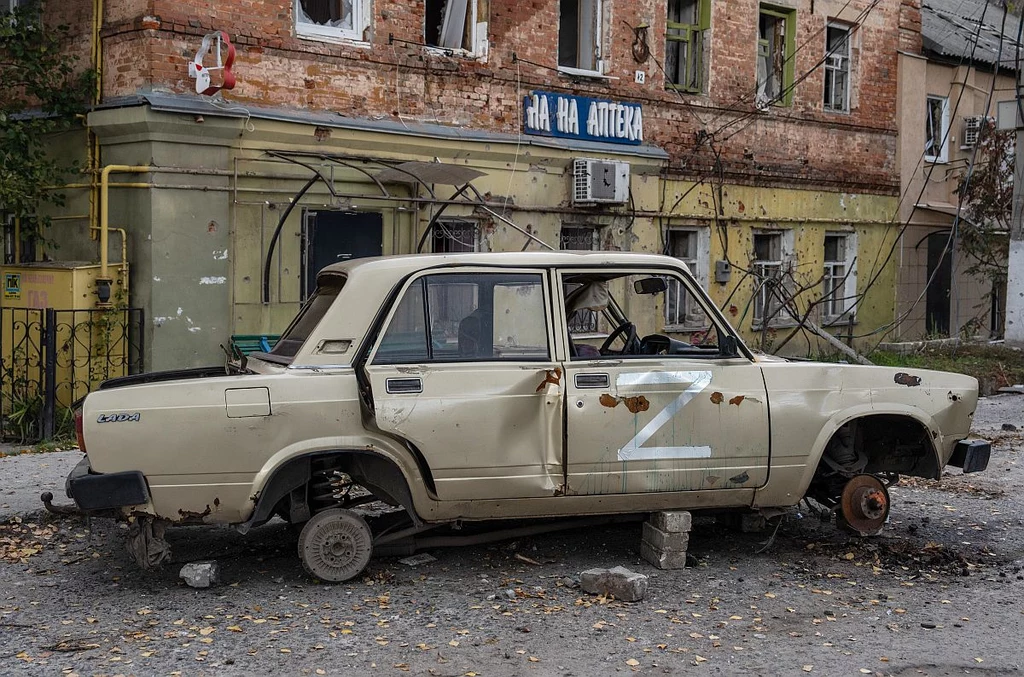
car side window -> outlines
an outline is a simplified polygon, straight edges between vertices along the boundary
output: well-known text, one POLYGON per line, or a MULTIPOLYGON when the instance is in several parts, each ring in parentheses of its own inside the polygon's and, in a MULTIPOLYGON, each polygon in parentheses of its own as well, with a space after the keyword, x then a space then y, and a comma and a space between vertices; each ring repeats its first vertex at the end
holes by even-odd
POLYGON ((382 337, 373 360, 374 364, 402 364, 461 361, 537 361, 550 359, 543 279, 541 274, 505 273, 445 273, 422 277, 408 287, 382 337))

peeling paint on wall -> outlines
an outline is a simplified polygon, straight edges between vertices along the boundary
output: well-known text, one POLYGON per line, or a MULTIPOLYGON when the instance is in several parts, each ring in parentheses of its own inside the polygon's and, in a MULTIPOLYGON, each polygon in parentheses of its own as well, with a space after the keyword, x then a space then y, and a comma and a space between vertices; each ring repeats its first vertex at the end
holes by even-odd
POLYGON ((226 283, 226 276, 211 276, 209 277, 204 277, 200 278, 199 285, 220 285, 226 283))

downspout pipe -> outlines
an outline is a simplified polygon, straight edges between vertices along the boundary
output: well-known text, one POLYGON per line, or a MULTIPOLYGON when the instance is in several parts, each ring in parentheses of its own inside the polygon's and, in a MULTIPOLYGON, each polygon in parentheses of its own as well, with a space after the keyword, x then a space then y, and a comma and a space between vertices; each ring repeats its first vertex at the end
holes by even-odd
POLYGON ((109 233, 109 197, 110 173, 150 173, 154 168, 150 166, 116 165, 107 165, 102 170, 100 176, 100 212, 99 235, 100 263, 100 274, 96 281, 97 293, 99 300, 98 305, 103 306, 109 305, 111 279, 109 275, 108 247, 109 233))

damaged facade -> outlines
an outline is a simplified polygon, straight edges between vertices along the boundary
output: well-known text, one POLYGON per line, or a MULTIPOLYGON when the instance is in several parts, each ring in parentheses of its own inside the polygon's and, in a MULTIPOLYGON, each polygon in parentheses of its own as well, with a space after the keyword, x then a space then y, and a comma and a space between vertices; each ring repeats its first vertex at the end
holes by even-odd
POLYGON ((980 138, 995 129, 1013 129, 1017 104, 1016 79, 1017 38, 1021 19, 984 0, 935 0, 922 7, 922 49, 903 51, 899 55, 900 167, 904 199, 900 205, 900 221, 904 228, 898 250, 897 317, 900 321, 894 336, 904 341, 930 336, 1002 336, 1005 285, 966 272, 976 261, 961 248, 961 224, 969 226, 969 204, 961 204, 959 189, 973 162, 983 163, 986 159, 976 155, 980 138))
MULTIPOLYGON (((776 0, 770 4, 744 0, 431 0, 410 3, 376 0, 179 1, 108 0, 66 15, 85 45, 96 39, 102 93, 86 124, 96 141, 95 170, 110 166, 109 226, 124 229, 131 268, 131 305, 147 309, 146 369, 217 363, 232 335, 280 334, 312 289, 320 266, 354 257, 422 251, 512 251, 542 247, 664 252, 683 259, 740 332, 755 346, 801 354, 828 349, 818 338, 794 328, 804 317, 849 340, 893 321, 896 262, 884 254, 894 246, 900 172, 897 163, 897 52, 921 49, 917 0, 776 0), (198 96, 189 66, 209 34, 224 31, 234 46, 234 89, 198 96), (407 162, 440 163, 472 178, 479 199, 454 194, 463 183, 397 175, 393 167, 407 162), (425 226, 446 200, 453 202, 428 235, 425 226)), ((47 237, 61 245, 52 257, 95 261, 98 247, 88 236, 100 190, 74 187, 47 237)), ((640 329, 688 337, 705 329, 705 320, 678 288, 640 329)), ((87 132, 59 140, 60 151, 89 163, 87 132)), ((581 316, 575 332, 606 332, 581 316)), ((120 261, 120 241, 111 237, 108 259, 120 261)), ((201 64, 214 65, 214 47, 201 64)), ((210 71, 215 87, 223 72, 210 71)))

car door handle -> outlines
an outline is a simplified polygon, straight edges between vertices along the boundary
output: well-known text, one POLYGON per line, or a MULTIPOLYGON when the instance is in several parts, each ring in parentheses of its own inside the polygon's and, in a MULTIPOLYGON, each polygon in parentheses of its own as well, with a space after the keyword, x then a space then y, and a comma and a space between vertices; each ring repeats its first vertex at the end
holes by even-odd
POLYGON ((610 380, 608 373, 578 373, 574 375, 574 381, 575 387, 579 389, 590 388, 609 388, 610 380))
POLYGON ((417 377, 412 378, 387 378, 385 384, 387 394, 422 393, 423 388, 422 385, 422 380, 417 377))

